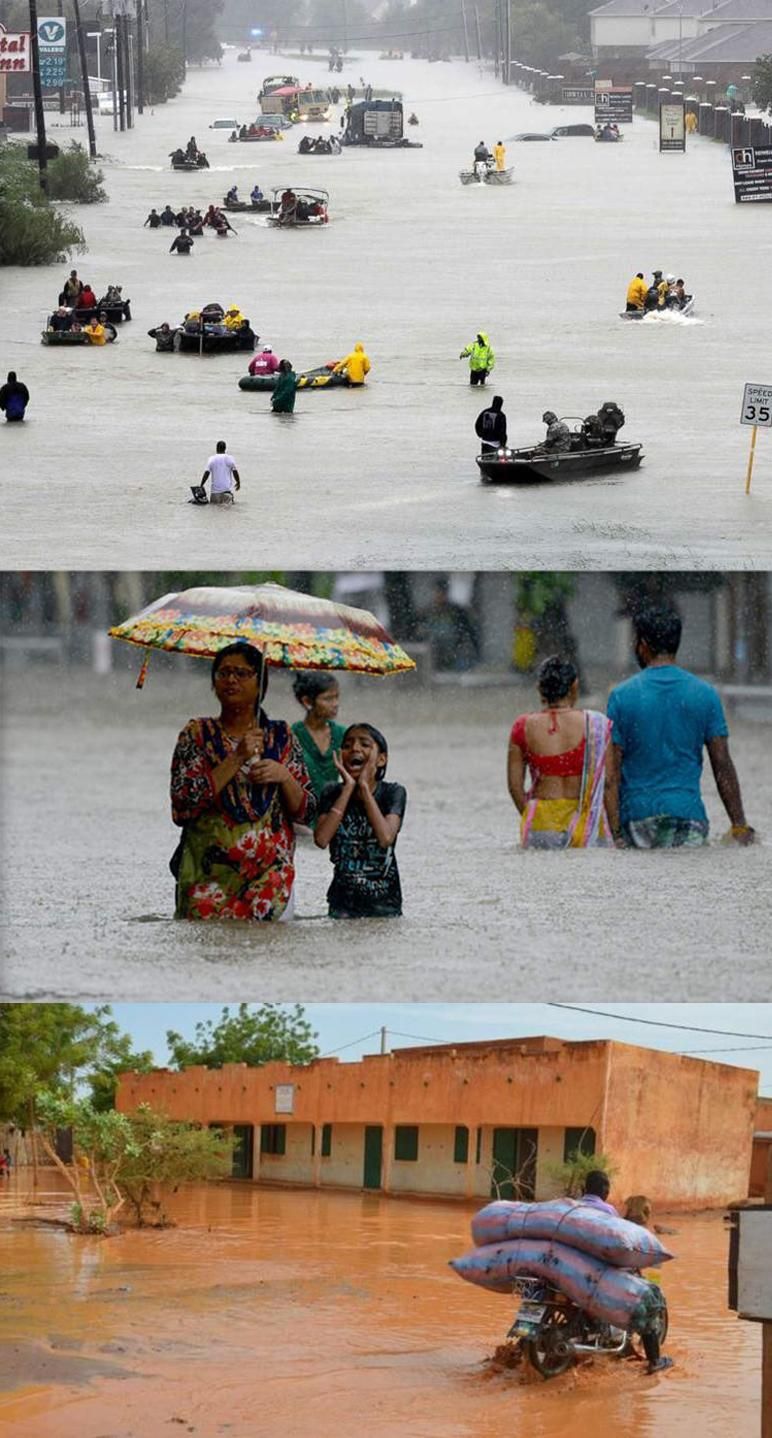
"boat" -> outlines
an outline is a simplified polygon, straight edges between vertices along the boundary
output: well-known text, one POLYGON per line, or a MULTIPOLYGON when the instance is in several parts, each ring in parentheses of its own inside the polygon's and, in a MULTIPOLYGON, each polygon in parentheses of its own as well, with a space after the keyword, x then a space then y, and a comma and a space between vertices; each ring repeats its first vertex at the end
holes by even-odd
MULTIPOLYGON (((298 375, 298 389, 326 389, 348 386, 348 381, 345 373, 336 373, 327 366, 320 366, 303 372, 298 375)), ((269 392, 275 388, 279 373, 261 375, 245 375, 238 381, 239 389, 245 392, 269 392)))
POLYGON ((221 204, 221 208, 227 211, 237 213, 269 213, 272 209, 272 203, 270 199, 264 198, 256 202, 239 200, 234 202, 224 199, 221 204))
POLYGON ((204 306, 197 317, 184 320, 174 332, 172 347, 174 353, 187 352, 216 353, 254 350, 258 337, 250 327, 243 331, 228 329, 224 324, 225 313, 219 304, 209 304, 204 306))
POLYGON ((233 142, 247 143, 283 141, 284 137, 280 128, 272 125, 260 125, 251 129, 243 127, 239 130, 233 132, 229 138, 233 142))
POLYGON ((487 484, 501 482, 528 483, 543 480, 571 480, 588 478, 602 471, 621 469, 636 469, 643 458, 641 443, 620 443, 600 448, 585 447, 552 453, 539 446, 517 449, 504 448, 477 456, 477 461, 481 482, 487 484))
POLYGON ((318 226, 328 222, 329 191, 319 189, 299 188, 293 191, 291 186, 276 186, 272 192, 271 210, 267 222, 273 226, 283 228, 318 226), (296 205, 292 218, 281 219, 282 197, 289 189, 295 195, 296 205))
POLYGON ((172 157, 171 167, 173 170, 186 171, 197 171, 205 168, 209 168, 209 163, 205 155, 199 155, 198 160, 190 160, 184 159, 180 161, 172 157))
MULTIPOLYGON (((41 343, 48 346, 72 347, 79 345, 90 345, 89 336, 82 331, 55 331, 46 329, 41 332, 41 343)), ((116 332, 108 323, 105 327, 107 343, 113 343, 116 339, 116 332)), ((92 345, 91 348, 101 348, 101 345, 92 345)))
POLYGON ((237 62, 251 62, 252 59, 251 50, 247 50, 237 54, 237 62))
POLYGON ((681 307, 677 306, 652 307, 641 310, 620 312, 620 317, 624 320, 640 321, 653 316, 658 319, 672 315, 677 316, 690 316, 693 312, 695 300, 695 295, 687 295, 685 304, 681 307))
POLYGON ((482 184, 497 186, 511 184, 514 172, 512 167, 500 171, 493 168, 478 169, 475 167, 470 169, 459 171, 459 177, 463 185, 482 184))

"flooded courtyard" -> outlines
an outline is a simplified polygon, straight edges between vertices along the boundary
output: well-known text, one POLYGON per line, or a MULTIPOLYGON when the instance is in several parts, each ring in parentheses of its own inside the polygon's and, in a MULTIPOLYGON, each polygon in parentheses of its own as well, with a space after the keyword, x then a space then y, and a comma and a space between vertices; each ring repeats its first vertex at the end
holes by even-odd
MULTIPOLYGON (((491 1361, 511 1322, 513 1302, 461 1283, 447 1267, 448 1259, 468 1249, 472 1206, 376 1196, 221 1185, 193 1188, 170 1201, 178 1227, 163 1231, 130 1231, 109 1240, 76 1238, 58 1229, 12 1223, 7 1186, 0 1202, 0 1427, 18 1438, 165 1438, 176 1430, 207 1438, 251 1438, 255 1435, 329 1438, 365 1428, 376 1438, 407 1432, 414 1438, 506 1438, 521 1431, 537 1438, 595 1438, 600 1431, 660 1438, 665 1431, 714 1438, 755 1438, 758 1430, 760 1341, 758 1325, 740 1322, 726 1309, 727 1236, 720 1213, 669 1217, 676 1260, 662 1271, 671 1324, 667 1348, 676 1365, 666 1376, 647 1377, 636 1362, 594 1361, 546 1384, 536 1374, 491 1361)), ((24 1170, 10 1184, 29 1191, 30 1177, 24 1170)))
MULTIPOLYGON (((0 561, 6 566, 87 567, 149 567, 233 565, 363 567, 455 567, 763 566, 771 561, 772 449, 761 434, 752 496, 743 494, 748 434, 738 426, 743 382, 768 380, 768 317, 772 300, 772 245, 757 206, 734 206, 727 148, 696 136, 685 155, 658 155, 654 123, 638 117, 618 147, 575 138, 542 145, 513 143, 515 133, 589 118, 589 110, 545 107, 476 66, 352 57, 340 80, 403 90, 406 108, 418 111, 421 149, 313 158, 297 154, 297 132, 273 145, 231 145, 224 130, 207 129, 216 116, 255 117, 257 83, 278 57, 243 67, 229 51, 221 69, 190 70, 183 93, 120 135, 103 116, 97 123, 109 204, 76 208, 89 249, 72 260, 96 288, 121 282, 136 316, 104 350, 42 348, 39 335, 70 265, 5 270, 0 336, 5 363, 18 371, 33 393, 27 424, 3 428, 3 459, 19 480, 6 487, 0 561), (644 442, 644 467, 631 475, 511 488, 479 485, 473 424, 482 404, 457 356, 480 328, 489 332, 497 358, 491 388, 504 396, 511 444, 541 439, 544 408, 579 418, 613 398, 628 416, 622 437, 644 442), (147 329, 211 301, 242 306, 262 338, 301 369, 340 357, 361 339, 374 361, 367 390, 300 393, 294 417, 274 417, 266 396, 238 392, 245 356, 157 355, 147 329), (242 214, 225 245, 207 235, 185 262, 167 253, 171 231, 142 229, 150 206, 219 203, 233 182, 246 194, 257 179, 263 187, 307 184, 329 188, 331 222, 319 232, 284 232, 242 214), (694 318, 626 325, 619 318, 630 276, 657 267, 675 270, 698 297, 694 318), (219 437, 225 437, 239 464, 244 486, 232 513, 192 508, 186 501, 219 437), (457 176, 481 136, 506 142, 516 181, 510 188, 462 187, 457 176), (193 132, 207 149, 212 168, 200 174, 172 173, 167 155, 193 132), (65 422, 76 411, 82 422, 76 439, 65 422), (752 270, 752 282, 725 283, 752 270)), ((316 83, 327 84, 326 69, 318 57, 300 65, 316 83)), ((49 117, 51 139, 85 138, 49 117)))
MULTIPOLYGON (((772 925, 770 726, 730 717, 731 743, 749 814, 761 841, 749 850, 720 844, 728 826, 709 771, 702 780, 714 841, 706 850, 650 853, 591 850, 555 854, 521 851, 505 778, 505 756, 512 719, 534 704, 531 682, 510 687, 421 689, 407 681, 342 677, 340 720, 368 719, 384 730, 390 746, 390 778, 407 786, 408 808, 397 850, 404 895, 403 918, 340 923, 325 917, 330 858, 302 836, 297 851, 296 917, 291 922, 262 926, 175 922, 168 860, 178 840, 168 812, 169 763, 178 732, 192 715, 212 712, 208 666, 190 659, 154 657, 146 689, 135 691, 136 656, 130 655, 112 675, 100 678, 85 668, 9 668, 2 702, 4 794, 1 850, 7 927, 0 966, 5 996, 22 999, 158 1000, 192 997, 202 1000, 340 1001, 607 1000, 611 994, 644 1001, 656 993, 669 1000, 767 999, 769 984, 769 936, 772 925)), ((286 671, 272 672, 266 707, 271 717, 295 720, 298 710, 286 671)), ((587 697, 603 707, 607 691, 587 697)))

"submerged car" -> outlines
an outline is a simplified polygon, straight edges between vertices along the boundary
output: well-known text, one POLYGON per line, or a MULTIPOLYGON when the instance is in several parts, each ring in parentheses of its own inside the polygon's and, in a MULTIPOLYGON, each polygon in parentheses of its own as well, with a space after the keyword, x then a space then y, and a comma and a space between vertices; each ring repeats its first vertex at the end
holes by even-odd
POLYGON ((230 129, 228 130, 238 129, 238 123, 235 119, 229 118, 216 118, 208 127, 212 129, 230 129))
POLYGON ((514 142, 537 141, 552 141, 555 137, 552 133, 534 132, 524 132, 513 136, 509 137, 510 141, 514 142))
POLYGON ((553 138, 572 137, 594 137, 595 133, 595 127, 589 123, 570 123, 553 126, 550 133, 553 138))

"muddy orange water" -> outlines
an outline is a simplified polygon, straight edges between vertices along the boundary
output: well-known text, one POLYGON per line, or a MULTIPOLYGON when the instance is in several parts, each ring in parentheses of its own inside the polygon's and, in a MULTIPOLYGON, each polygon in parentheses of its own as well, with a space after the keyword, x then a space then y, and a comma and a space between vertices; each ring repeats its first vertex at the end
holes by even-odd
POLYGON ((670 1305, 672 1373, 648 1378, 638 1365, 600 1359, 548 1384, 530 1372, 497 1368, 490 1359, 510 1323, 511 1300, 473 1288, 453 1275, 446 1261, 469 1247, 469 1207, 375 1196, 272 1190, 231 1185, 189 1190, 171 1200, 178 1227, 164 1231, 130 1232, 109 1240, 79 1239, 59 1230, 0 1222, 0 1432, 19 1438, 168 1438, 176 1432, 230 1438, 274 1435, 278 1438, 387 1438, 513 1438, 596 1438, 604 1430, 621 1438, 756 1438, 759 1429, 760 1337, 757 1326, 736 1320, 725 1305, 727 1237, 720 1214, 671 1218, 678 1233, 668 1240, 678 1255, 662 1278, 670 1305))

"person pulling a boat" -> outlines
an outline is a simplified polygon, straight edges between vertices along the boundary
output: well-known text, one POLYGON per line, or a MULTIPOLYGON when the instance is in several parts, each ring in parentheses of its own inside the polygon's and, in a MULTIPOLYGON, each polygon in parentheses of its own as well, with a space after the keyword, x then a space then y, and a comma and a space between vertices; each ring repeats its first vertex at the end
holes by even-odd
POLYGON ((497 395, 493 397, 491 405, 480 413, 475 424, 475 432, 481 441, 481 454, 491 454, 507 446, 507 420, 502 408, 503 404, 503 397, 497 395))
POLYGON ((553 412, 548 410, 543 413, 542 420, 547 426, 547 434, 540 448, 552 453, 569 451, 571 446, 571 433, 568 425, 553 412))
POLYGON ((371 368, 371 363, 362 343, 358 341, 350 353, 333 367, 333 373, 344 373, 349 387, 362 387, 365 383, 366 377, 371 368))

